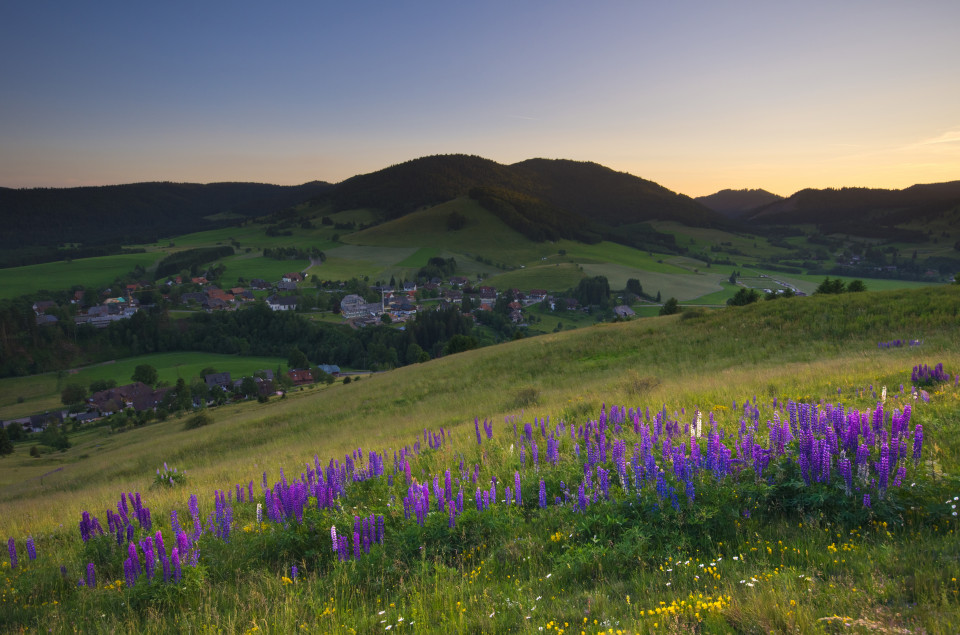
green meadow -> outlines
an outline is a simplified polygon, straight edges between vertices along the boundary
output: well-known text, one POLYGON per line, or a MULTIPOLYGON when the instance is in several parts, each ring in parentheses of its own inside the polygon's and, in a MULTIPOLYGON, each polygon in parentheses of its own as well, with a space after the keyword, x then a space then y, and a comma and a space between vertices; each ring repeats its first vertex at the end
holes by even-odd
POLYGON ((13 268, 0 269, 0 299, 9 299, 36 292, 43 289, 52 291, 69 289, 76 285, 94 288, 110 285, 115 278, 123 276, 139 265, 149 270, 160 258, 156 253, 136 253, 115 255, 39 264, 13 268))
POLYGON ((286 359, 265 357, 251 357, 193 352, 177 352, 173 353, 160 353, 122 359, 67 371, 59 377, 54 373, 25 377, 0 378, 0 419, 16 418, 39 412, 63 408, 60 398, 60 392, 65 385, 74 383, 86 386, 97 380, 115 380, 119 386, 130 382, 135 368, 141 364, 147 364, 157 368, 160 381, 172 385, 181 377, 189 383, 192 378, 199 377, 202 369, 213 367, 219 372, 229 372, 236 378, 248 375, 262 369, 275 370, 281 366, 286 370, 286 359))
MULTIPOLYGON (((945 287, 779 300, 735 308, 592 326, 462 353, 353 381, 291 393, 287 398, 210 409, 211 424, 186 430, 187 415, 116 434, 97 426, 71 433, 72 448, 31 458, 28 440, 0 461, 0 535, 14 539, 19 565, 0 558, 0 622, 5 630, 109 632, 387 632, 469 633, 908 632, 949 633, 960 631, 960 545, 954 497, 960 497, 960 396, 953 379, 924 387, 924 398, 913 398, 911 370, 916 363, 941 364, 953 376, 960 368, 960 288, 945 287), (839 469, 828 482, 802 477, 797 433, 778 459, 769 435, 770 421, 791 422, 791 402, 817 408, 830 422, 836 403, 871 420, 886 386, 883 429, 910 404, 909 445, 893 465, 904 470, 881 491, 867 477, 849 494, 839 469), (772 457, 761 479, 753 461, 732 465, 726 476, 703 466, 688 486, 669 466, 671 453, 711 452, 707 439, 692 440, 687 430, 699 409, 707 436, 714 420, 733 459, 745 433, 772 457), (630 416, 620 424, 611 407, 633 408, 651 435, 659 412, 669 424, 674 449, 652 454, 667 488, 660 494, 652 478, 623 486, 611 451, 622 440, 628 462, 644 442, 630 416), (327 471, 346 464, 348 454, 355 470, 332 505, 321 505, 311 489, 302 514, 275 521, 261 481, 280 496, 284 474, 290 488, 316 463, 327 471), (87 510, 106 528, 106 510, 116 511, 121 492, 139 492, 152 515, 150 531, 131 519, 140 574, 128 580, 122 566, 132 547, 108 533, 82 542, 78 524, 87 510), (161 561, 148 579, 142 541, 160 531, 167 559, 176 540, 170 526, 174 509, 197 564, 184 557, 181 579, 164 582, 161 561), (384 536, 369 546, 352 536, 356 518, 384 517, 384 536), (429 488, 429 510, 419 524, 408 498, 421 484, 429 488), (453 497, 463 490, 463 511, 436 508, 449 473, 453 497), (497 497, 487 510, 477 511, 475 490, 489 490, 496 476, 497 497), (155 476, 165 462, 187 475, 171 487, 155 476), (879 348, 878 341, 922 339, 920 347, 879 348), (522 480, 522 504, 509 504, 505 489, 522 480), (332 549, 331 527, 348 540, 345 554, 332 549), (370 474, 371 451, 382 453, 383 475, 370 474), (198 533, 188 510, 192 494, 198 496, 198 533), (922 453, 913 461, 916 425, 922 426, 922 453), (237 500, 237 484, 252 487, 254 500, 237 500), (218 517, 213 492, 231 493, 218 517), (35 541, 36 561, 27 556, 26 538, 35 541), (547 506, 538 503, 539 482, 544 482, 547 506), (550 458, 550 435, 558 443, 556 460, 550 458), (600 440, 607 456, 593 455, 600 440), (90 562, 96 579, 86 582, 90 562)), ((878 442, 866 475, 879 475, 878 442)))

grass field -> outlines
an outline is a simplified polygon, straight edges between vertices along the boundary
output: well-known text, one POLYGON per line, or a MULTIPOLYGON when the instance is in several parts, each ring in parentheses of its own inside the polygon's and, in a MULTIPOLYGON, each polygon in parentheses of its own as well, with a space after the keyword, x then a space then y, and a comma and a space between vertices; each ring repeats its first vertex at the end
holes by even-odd
POLYGON ((286 359, 276 358, 246 357, 195 352, 178 352, 146 355, 71 370, 59 379, 55 373, 26 377, 0 378, 0 419, 16 418, 37 412, 61 408, 60 391, 66 384, 75 383, 86 386, 96 380, 115 380, 119 386, 131 382, 131 377, 137 365, 148 364, 157 368, 160 381, 175 384, 178 378, 183 378, 188 382, 206 367, 213 367, 219 372, 229 372, 236 377, 251 375, 257 370, 266 369, 276 370, 279 365, 286 369, 286 359), (18 403, 20 396, 24 401, 18 403))
POLYGON ((545 265, 536 265, 492 276, 483 283, 501 289, 517 288, 523 291, 528 291, 532 289, 542 289, 561 292, 576 287, 578 283, 585 275, 578 265, 571 263, 558 263, 545 265))
POLYGON ((40 264, 21 267, 0 269, 0 299, 7 299, 34 293, 39 290, 44 289, 53 291, 69 289, 75 285, 80 285, 94 289, 110 285, 116 277, 121 277, 132 271, 138 265, 148 269, 160 259, 156 253, 139 253, 98 257, 40 264))
MULTIPOLYGON (((955 633, 960 627, 960 527, 951 507, 960 492, 960 395, 952 382, 929 388, 929 401, 911 399, 910 370, 920 360, 960 371, 959 289, 941 288, 784 300, 704 313, 592 326, 456 355, 343 384, 299 392, 267 404, 249 403, 212 410, 213 424, 191 431, 177 418, 115 435, 102 428, 77 433, 68 451, 31 458, 24 443, 0 462, 0 534, 14 539, 20 563, 0 576, 0 623, 15 629, 145 632, 203 631, 414 632, 902 632, 955 633), (847 496, 840 469, 829 483, 801 479, 797 434, 784 445, 792 458, 779 459, 769 439, 770 421, 790 422, 789 399, 817 407, 831 423, 826 403, 844 403, 843 421, 854 409, 871 421, 883 386, 890 388, 882 419, 889 435, 891 416, 912 405, 906 458, 891 462, 905 470, 882 494, 868 480, 855 482, 862 490, 847 496), (82 542, 77 524, 84 509, 104 520, 121 492, 140 492, 153 520, 149 532, 131 519, 139 568, 156 563, 156 577, 124 581, 123 562, 131 548, 108 535, 82 542), (745 438, 770 450, 769 470, 759 479, 750 459, 724 477, 703 462, 688 486, 669 457, 713 452, 706 440, 692 441, 686 430, 700 408, 705 436, 714 417, 734 458, 745 438), (308 477, 315 454, 324 469, 353 462, 354 472, 332 508, 309 495, 302 520, 269 507, 262 481, 279 497, 308 477), (652 472, 637 488, 621 486, 615 449, 622 440, 626 460, 646 442, 629 415, 621 424, 611 406, 639 408, 640 425, 652 436, 658 411, 668 420, 652 457, 667 488, 660 499, 652 472), (142 541, 160 531, 168 554, 175 543, 169 512, 177 509, 189 552, 196 532, 188 507, 193 494, 198 495, 198 567, 185 562, 181 581, 164 583, 160 562, 144 559, 142 541), (384 516, 383 540, 366 551, 360 522, 353 552, 354 517, 384 516), (181 487, 150 487, 164 461, 188 474, 181 487), (436 508, 446 478, 451 478, 452 501, 463 487, 463 512, 436 508), (488 490, 495 475, 498 494, 488 510, 477 511, 475 489, 488 490), (431 510, 417 523, 412 497, 425 484, 431 510), (923 339, 920 348, 879 349, 877 341, 923 339), (331 526, 348 541, 346 557, 331 550, 331 526), (383 476, 368 474, 370 451, 382 452, 383 476), (254 501, 237 501, 235 485, 253 482, 254 501), (510 505, 505 489, 522 481, 522 505, 510 505), (916 424, 924 432, 921 461, 912 460, 916 424), (78 586, 92 561, 96 584, 78 586), (213 490, 232 493, 216 512, 213 490), (29 561, 24 544, 32 535, 38 559, 29 561), (473 424, 474 416, 490 424, 490 437, 473 424), (541 480, 548 496, 545 506, 537 500, 541 480), (257 503, 264 504, 262 524, 255 519, 257 503), (675 444, 660 452, 666 433, 675 444)), ((871 475, 879 464, 880 443, 872 445, 871 475)))

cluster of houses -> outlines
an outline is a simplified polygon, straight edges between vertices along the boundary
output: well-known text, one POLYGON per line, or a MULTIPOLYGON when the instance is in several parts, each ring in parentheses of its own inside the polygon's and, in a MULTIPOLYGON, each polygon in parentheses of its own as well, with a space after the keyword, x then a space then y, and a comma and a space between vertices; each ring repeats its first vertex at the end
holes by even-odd
MULTIPOLYGON (((475 289, 469 287, 469 281, 466 277, 454 276, 449 280, 450 288, 441 288, 442 281, 436 278, 419 286, 412 282, 406 282, 396 289, 389 286, 373 288, 381 294, 380 302, 368 302, 359 295, 353 294, 344 297, 340 305, 341 314, 344 319, 359 327, 379 322, 382 315, 389 315, 394 323, 409 320, 420 308, 416 303, 416 295, 418 291, 429 294, 435 294, 440 300, 439 306, 462 305, 464 298, 470 298, 477 311, 492 310, 500 294, 496 288, 489 286, 480 286, 475 289)), ((522 323, 522 309, 550 298, 546 290, 535 289, 526 294, 518 289, 512 289, 507 292, 510 299, 511 319, 514 323, 522 323)))
MULTIPOLYGON (((0 422, 4 428, 16 421, 26 432, 42 432, 49 424, 61 424, 68 420, 82 424, 131 409, 137 412, 156 411, 163 403, 172 387, 153 388, 141 382, 136 382, 129 384, 96 392, 87 400, 85 412, 73 412, 63 409, 0 422)), ((235 394, 241 391, 244 378, 233 379, 229 372, 206 374, 204 380, 208 390, 219 389, 228 394, 235 394)), ((257 396, 270 396, 277 393, 274 370, 265 369, 256 372, 253 377, 257 390, 257 396)), ((315 378, 312 369, 290 370, 286 374, 294 387, 315 383, 315 378)), ((215 400, 201 396, 192 396, 192 408, 215 405, 215 400)), ((320 370, 335 377, 341 376, 341 368, 336 365, 325 364, 317 366, 320 370)))

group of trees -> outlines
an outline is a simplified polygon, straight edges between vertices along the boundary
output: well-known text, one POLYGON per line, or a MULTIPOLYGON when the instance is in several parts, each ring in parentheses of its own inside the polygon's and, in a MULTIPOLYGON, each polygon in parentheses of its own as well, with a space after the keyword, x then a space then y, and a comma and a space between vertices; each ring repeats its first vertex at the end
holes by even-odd
POLYGON ((173 253, 163 258, 158 264, 155 274, 155 279, 161 279, 187 271, 193 276, 198 275, 201 267, 207 263, 234 254, 233 246, 225 245, 223 246, 195 248, 173 253))
POLYGON ((866 291, 867 287, 863 281, 858 279, 854 280, 847 284, 839 278, 831 280, 828 276, 820 284, 814 292, 816 294, 839 294, 851 292, 859 292, 866 291))

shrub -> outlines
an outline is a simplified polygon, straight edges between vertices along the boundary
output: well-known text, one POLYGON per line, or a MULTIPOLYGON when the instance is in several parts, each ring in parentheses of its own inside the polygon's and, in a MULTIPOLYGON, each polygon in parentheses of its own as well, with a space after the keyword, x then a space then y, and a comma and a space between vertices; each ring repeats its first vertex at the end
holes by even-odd
POLYGON ((185 425, 185 429, 195 429, 213 423, 213 417, 207 411, 201 411, 188 419, 185 425))

